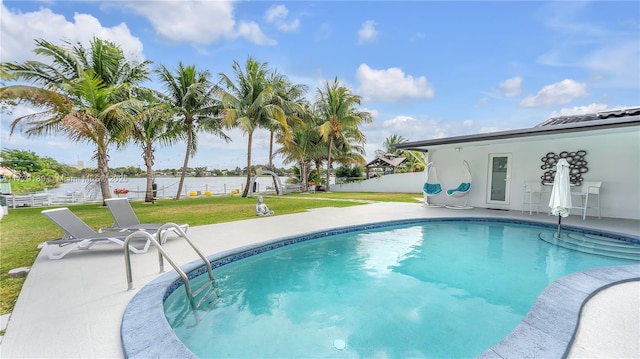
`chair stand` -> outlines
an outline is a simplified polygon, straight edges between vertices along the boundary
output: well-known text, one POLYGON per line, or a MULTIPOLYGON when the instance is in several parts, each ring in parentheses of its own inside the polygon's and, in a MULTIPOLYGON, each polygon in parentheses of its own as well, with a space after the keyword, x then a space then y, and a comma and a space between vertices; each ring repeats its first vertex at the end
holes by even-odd
POLYGON ((445 204, 444 206, 449 209, 454 209, 458 210, 465 209, 471 209, 475 208, 473 206, 469 206, 467 205, 468 201, 468 196, 464 196, 465 199, 464 204, 460 205, 450 204, 445 204))

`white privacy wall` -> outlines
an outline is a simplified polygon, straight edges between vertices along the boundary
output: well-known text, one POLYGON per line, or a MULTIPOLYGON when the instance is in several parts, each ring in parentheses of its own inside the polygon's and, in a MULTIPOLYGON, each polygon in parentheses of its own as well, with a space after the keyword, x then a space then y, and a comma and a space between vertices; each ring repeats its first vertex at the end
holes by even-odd
POLYGON ((334 184, 330 184, 330 190, 337 192, 383 192, 406 193, 419 193, 421 197, 422 188, 424 181, 424 175, 423 171, 418 173, 406 173, 386 175, 356 183, 334 184))

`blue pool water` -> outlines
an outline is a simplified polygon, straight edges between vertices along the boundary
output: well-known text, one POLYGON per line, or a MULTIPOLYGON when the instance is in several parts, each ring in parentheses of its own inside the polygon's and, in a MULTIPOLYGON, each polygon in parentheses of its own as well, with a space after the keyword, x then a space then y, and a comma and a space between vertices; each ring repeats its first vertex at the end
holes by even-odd
MULTIPOLYGON (((408 358, 463 358, 476 356, 509 334, 528 311, 541 291, 552 282, 569 273, 602 266, 637 264, 632 261, 614 259, 572 251, 551 245, 538 239, 539 233, 554 231, 543 227, 501 222, 434 221, 341 234, 294 244, 248 257, 214 269, 222 299, 207 313, 199 313, 203 320, 194 328, 193 314, 187 308, 184 290, 174 290, 165 301, 165 314, 176 334, 193 353, 200 357, 267 358, 296 358, 321 357, 344 358, 367 357, 408 358)), ((194 289, 207 275, 192 279, 194 289)))

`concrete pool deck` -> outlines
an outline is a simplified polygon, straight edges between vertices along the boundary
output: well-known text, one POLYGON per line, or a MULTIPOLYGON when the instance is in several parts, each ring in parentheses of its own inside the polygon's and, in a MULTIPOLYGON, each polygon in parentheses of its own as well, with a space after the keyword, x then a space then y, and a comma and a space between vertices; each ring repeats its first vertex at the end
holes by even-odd
MULTIPOLYGON (((149 253, 131 256, 134 290, 128 291, 122 249, 112 244, 97 244, 89 250, 72 253, 60 260, 49 260, 43 252, 39 254, 27 278, 8 324, 7 330, 0 346, 0 357, 5 358, 124 358, 120 336, 120 328, 123 314, 128 303, 140 288, 159 276, 157 254, 149 253)), ((321 208, 302 213, 287 215, 277 215, 220 224, 192 227, 187 234, 206 255, 268 240, 331 228, 383 221, 416 218, 473 217, 513 218, 557 224, 557 218, 543 214, 534 214, 477 209, 464 211, 441 208, 427 208, 411 203, 374 203, 346 208, 321 208)), ((579 327, 570 356, 599 358, 612 357, 611 353, 599 352, 597 342, 607 342, 618 348, 622 347, 637 351, 626 356, 637 357, 638 343, 629 343, 628 338, 620 335, 618 322, 611 323, 611 313, 630 319, 631 327, 624 327, 623 332, 634 332, 637 339, 640 314, 637 307, 629 309, 627 304, 639 296, 637 282, 609 287, 592 298, 595 304, 588 302, 583 309, 579 327), (594 326, 598 326, 597 335, 593 336, 594 326)), ((640 221, 588 217, 585 222, 578 215, 563 219, 563 224, 593 228, 640 236, 640 221)), ((198 258, 185 241, 170 239, 164 247, 177 263, 185 264, 198 258)))

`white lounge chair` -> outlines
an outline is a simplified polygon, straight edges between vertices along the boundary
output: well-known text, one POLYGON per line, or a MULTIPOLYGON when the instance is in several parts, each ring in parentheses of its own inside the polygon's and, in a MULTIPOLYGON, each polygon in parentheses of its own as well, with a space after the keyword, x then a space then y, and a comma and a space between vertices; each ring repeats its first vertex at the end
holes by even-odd
MULTIPOLYGON (((128 199, 126 198, 112 198, 104 200, 114 219, 114 224, 110 227, 101 228, 99 232, 112 231, 128 231, 141 230, 155 234, 157 231, 164 223, 141 223, 135 213, 128 199)), ((180 224, 179 227, 185 232, 188 230, 189 224, 180 224)), ((165 239, 160 236, 160 240, 164 241, 165 239)))
POLYGON ((465 159, 463 161, 464 172, 465 178, 456 188, 447 190, 447 196, 454 198, 464 198, 464 204, 461 205, 449 204, 446 205, 447 208, 456 209, 471 209, 474 207, 467 206, 468 200, 468 194, 472 186, 472 180, 470 168, 468 163, 465 159))
MULTIPOLYGON (((65 233, 62 238, 48 241, 43 244, 43 248, 49 259, 60 259, 69 253, 74 250, 87 249, 97 242, 112 242, 124 247, 124 242, 127 236, 135 232, 124 232, 97 233, 83 221, 67 208, 58 208, 40 212, 61 228, 65 233), (51 248, 55 246, 63 249, 60 253, 54 254, 51 248)), ((130 250, 134 253, 146 253, 150 245, 150 241, 147 240, 143 248, 139 249, 129 244, 130 250)))
POLYGON ((425 182, 423 186, 424 205, 428 207, 441 207, 444 205, 442 204, 429 203, 429 198, 437 196, 442 193, 442 187, 438 180, 437 173, 436 169, 432 162, 431 162, 426 165, 425 170, 426 175, 425 178, 425 182))

